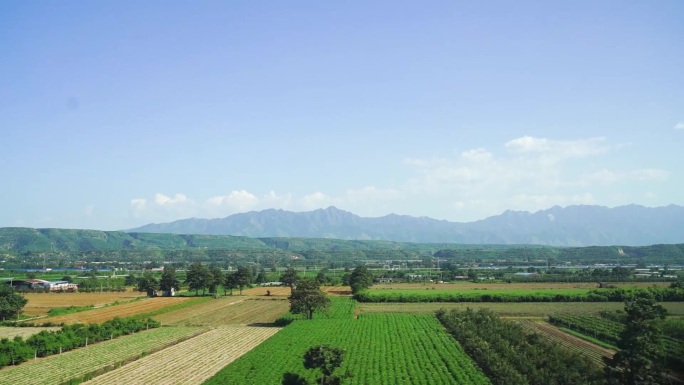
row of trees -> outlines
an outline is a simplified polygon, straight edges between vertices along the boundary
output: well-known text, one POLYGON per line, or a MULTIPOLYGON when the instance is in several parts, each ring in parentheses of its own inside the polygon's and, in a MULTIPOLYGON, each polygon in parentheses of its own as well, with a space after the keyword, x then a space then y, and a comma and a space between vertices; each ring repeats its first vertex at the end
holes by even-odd
POLYGON ((5 338, 0 340, 0 367, 19 364, 32 358, 48 356, 109 339, 160 326, 159 322, 149 319, 117 318, 100 324, 82 325, 84 324, 67 325, 57 331, 42 331, 26 339, 17 336, 12 340, 5 338))
MULTIPOLYGON (((251 270, 246 267, 238 267, 237 271, 233 272, 225 273, 217 266, 207 266, 200 263, 193 263, 186 272, 186 278, 183 284, 187 285, 190 291, 194 291, 197 296, 200 290, 204 296, 207 291, 211 294, 217 294, 219 287, 223 287, 224 295, 230 290, 231 295, 233 289, 239 289, 241 294, 244 287, 250 285, 254 279, 251 270)), ((157 280, 151 272, 144 273, 142 277, 137 278, 137 290, 143 292, 147 292, 154 290, 170 291, 171 289, 180 290, 181 283, 177 278, 175 269, 170 266, 166 266, 163 271, 160 280, 157 280)))

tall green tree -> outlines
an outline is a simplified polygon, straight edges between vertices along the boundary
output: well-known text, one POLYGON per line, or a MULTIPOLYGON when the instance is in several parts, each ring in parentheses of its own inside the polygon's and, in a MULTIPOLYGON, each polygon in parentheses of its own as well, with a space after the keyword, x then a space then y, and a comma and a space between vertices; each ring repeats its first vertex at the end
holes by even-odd
POLYGON ((305 314, 308 319, 312 319, 314 311, 326 310, 330 305, 330 299, 321 291, 317 281, 309 279, 301 279, 289 298, 290 304, 290 311, 294 314, 305 314))
POLYGON ((198 262, 194 262, 196 263, 191 264, 186 273, 186 279, 184 283, 188 285, 189 290, 195 290, 195 295, 198 295, 199 289, 203 291, 203 295, 205 294, 205 290, 209 283, 209 279, 210 273, 207 267, 198 262))
POLYGON ((372 286, 374 278, 371 272, 364 266, 359 266, 353 270, 349 278, 349 282, 352 290, 352 293, 355 294, 372 286))
POLYGON ((0 320, 4 321, 9 319, 13 319, 17 318, 28 301, 21 295, 16 293, 13 287, 4 284, 0 286, 0 320))
POLYGON ((298 279, 297 272, 294 268, 290 267, 288 267, 288 269, 281 275, 280 280, 284 285, 289 286, 292 290, 297 285, 298 279))
POLYGON ((240 295, 242 295, 242 291, 245 286, 249 285, 252 281, 252 273, 250 269, 244 266, 240 266, 234 274, 233 278, 237 287, 238 287, 240 291, 240 295))
POLYGON ((607 359, 605 371, 608 385, 655 385, 664 383, 662 359, 663 351, 660 344, 661 332, 657 320, 665 319, 667 312, 661 305, 657 304, 651 294, 647 292, 637 292, 632 299, 626 301, 625 308, 627 315, 625 328, 620 335, 620 339, 617 344, 619 350, 612 359, 607 359))
POLYGON ((165 266, 163 270, 161 278, 159 284, 160 290, 165 291, 170 291, 172 287, 175 290, 179 290, 180 286, 180 282, 176 277, 176 273, 175 269, 171 266, 165 266))
POLYGON ((151 290, 156 290, 158 282, 151 272, 145 272, 142 277, 137 278, 137 290, 140 292, 147 292, 149 296, 151 290))
POLYGON ((224 286, 224 295, 226 295, 226 290, 230 290, 230 294, 232 297, 233 293, 233 289, 235 289, 238 287, 236 279, 236 272, 229 272, 224 275, 223 288, 224 286))
POLYGON ((345 352, 343 349, 327 345, 319 345, 311 348, 306 352, 303 358, 303 364, 306 369, 317 369, 321 370, 322 375, 319 383, 323 385, 327 384, 330 385, 340 383, 340 378, 333 378, 332 374, 337 368, 341 366, 344 359, 345 352))
POLYGON ((213 265, 209 270, 209 291, 212 295, 217 293, 218 286, 223 285, 225 277, 219 266, 213 265))

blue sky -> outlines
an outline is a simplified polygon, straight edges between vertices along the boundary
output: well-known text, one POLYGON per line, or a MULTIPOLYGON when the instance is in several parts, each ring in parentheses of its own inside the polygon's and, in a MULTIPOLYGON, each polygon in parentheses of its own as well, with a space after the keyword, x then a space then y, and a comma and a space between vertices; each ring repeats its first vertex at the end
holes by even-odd
POLYGON ((684 1, 553 1, 467 1, 225 2, 145 1, 6 1, 0 2, 0 181, 0 226, 58 227, 114 230, 189 217, 223 217, 233 213, 270 208, 303 211, 334 205, 366 217, 393 213, 469 222, 511 209, 534 211, 557 205, 588 204, 615 206, 633 203, 649 206, 684 204, 684 22, 684 1))

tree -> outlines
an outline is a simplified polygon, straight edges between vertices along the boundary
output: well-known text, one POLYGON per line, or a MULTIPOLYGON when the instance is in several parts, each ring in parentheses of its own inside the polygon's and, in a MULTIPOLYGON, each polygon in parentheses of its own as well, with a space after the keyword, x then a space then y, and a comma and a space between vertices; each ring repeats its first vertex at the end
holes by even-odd
POLYGON ((349 283, 351 287, 353 295, 372 286, 374 278, 371 272, 364 266, 359 266, 353 270, 349 278, 349 283))
POLYGON ((194 262, 196 263, 191 264, 186 273, 186 280, 183 282, 188 285, 189 290, 195 290, 197 296, 200 288, 203 292, 202 296, 207 286, 208 286, 210 273, 207 267, 198 262, 194 262))
POLYGON ((17 318, 28 301, 21 295, 16 293, 13 287, 4 284, 0 286, 0 319, 3 321, 9 319, 13 319, 17 318))
POLYGON ((252 275, 250 269, 241 265, 234 274, 234 277, 233 277, 235 285, 240 289, 240 295, 242 295, 242 291, 244 287, 250 284, 252 280, 252 275))
POLYGON ((336 368, 340 367, 343 361, 345 352, 343 349, 326 345, 319 345, 311 348, 304 354, 304 367, 307 369, 320 369, 322 373, 320 383, 332 385, 340 382, 340 379, 332 376, 332 374, 336 368))
POLYGON ((294 314, 305 314, 308 319, 312 319, 314 311, 319 311, 327 309, 330 305, 330 301, 325 294, 320 289, 318 284, 315 280, 303 279, 299 281, 297 286, 292 292, 291 296, 288 298, 290 302, 290 311, 294 314))
POLYGON ((224 280, 223 284, 224 290, 224 295, 226 295, 226 289, 230 289, 230 295, 232 296, 233 292, 233 288, 234 289, 238 287, 236 280, 236 273, 234 272, 232 273, 228 273, 224 275, 224 280))
POLYGON ((662 348, 659 343, 661 333, 656 319, 664 319, 667 312, 661 305, 657 304, 649 292, 636 292, 634 297, 626 301, 625 308, 627 316, 625 329, 621 333, 617 345, 620 349, 612 359, 606 359, 606 367, 605 371, 608 384, 643 385, 654 385, 663 383, 662 348))
POLYGON ((316 276, 316 279, 319 284, 322 285, 326 284, 330 282, 330 278, 327 275, 328 271, 330 271, 326 268, 324 268, 320 270, 316 276))
POLYGON ((159 284, 160 290, 170 292, 172 288, 175 290, 179 290, 180 286, 180 283, 176 277, 176 273, 175 269, 171 266, 165 266, 163 270, 161 278, 159 284))
POLYGON ((280 281, 287 286, 288 286, 293 290, 294 288, 297 284, 298 278, 297 273, 295 269, 291 267, 290 267, 280 276, 280 281))
POLYGON ((257 275, 255 279, 255 283, 260 284, 267 282, 267 278, 266 273, 264 269, 261 269, 257 275))
POLYGON ((137 279, 134 274, 129 274, 129 275, 125 277, 125 280, 124 285, 127 286, 132 286, 137 284, 137 279))
POLYGON ((157 286, 157 281, 151 272, 145 272, 142 277, 138 278, 137 283, 137 290, 140 292, 148 292, 155 290, 157 286))
POLYGON ((219 266, 213 265, 209 270, 209 292, 216 295, 218 287, 224 283, 224 275, 219 266))

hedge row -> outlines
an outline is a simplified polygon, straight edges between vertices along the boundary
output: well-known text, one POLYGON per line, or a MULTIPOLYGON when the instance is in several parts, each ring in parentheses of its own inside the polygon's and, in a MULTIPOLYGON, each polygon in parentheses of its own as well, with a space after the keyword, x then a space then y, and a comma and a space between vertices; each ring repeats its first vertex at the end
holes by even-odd
POLYGON ((80 324, 64 326, 60 331, 42 331, 26 339, 17 336, 12 340, 6 338, 0 339, 0 367, 19 364, 36 356, 41 357, 47 356, 70 350, 90 344, 160 326, 159 322, 151 319, 137 320, 130 318, 116 318, 101 324, 84 325, 80 324))

